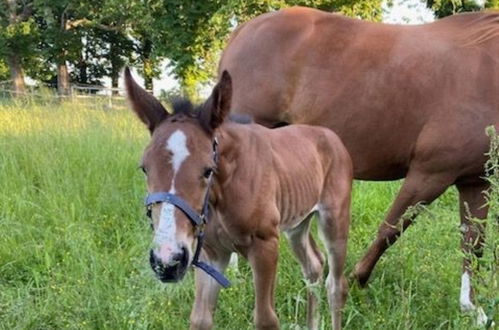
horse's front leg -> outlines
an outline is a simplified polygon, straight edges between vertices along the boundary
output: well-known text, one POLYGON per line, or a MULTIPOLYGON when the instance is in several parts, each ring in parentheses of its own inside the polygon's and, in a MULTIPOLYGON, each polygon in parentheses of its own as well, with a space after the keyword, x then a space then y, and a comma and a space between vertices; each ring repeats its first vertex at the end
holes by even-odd
POLYGON ((255 292, 255 305, 254 318, 257 329, 279 329, 279 322, 274 309, 274 290, 278 256, 278 234, 276 228, 276 233, 268 237, 262 238, 255 235, 251 245, 247 251, 247 257, 253 272, 255 292))
MULTIPOLYGON (((200 269, 196 268, 195 271, 195 283, 196 289, 195 296, 195 300, 190 317, 190 329, 211 329, 213 326, 213 315, 216 305, 217 298, 221 287, 212 277, 200 269)), ((207 251, 203 250, 200 257, 201 260, 207 262, 221 272, 224 272, 230 260, 231 252, 227 250, 207 251)))

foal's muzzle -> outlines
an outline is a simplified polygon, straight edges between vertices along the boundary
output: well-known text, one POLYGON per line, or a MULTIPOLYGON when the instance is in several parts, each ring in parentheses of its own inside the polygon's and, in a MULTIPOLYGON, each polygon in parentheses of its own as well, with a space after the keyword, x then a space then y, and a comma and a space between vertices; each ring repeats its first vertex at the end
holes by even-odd
POLYGON ((187 271, 189 256, 187 249, 184 246, 179 253, 175 254, 169 264, 164 264, 151 248, 150 253, 150 263, 152 268, 158 279, 164 282, 178 282, 183 278, 187 271))

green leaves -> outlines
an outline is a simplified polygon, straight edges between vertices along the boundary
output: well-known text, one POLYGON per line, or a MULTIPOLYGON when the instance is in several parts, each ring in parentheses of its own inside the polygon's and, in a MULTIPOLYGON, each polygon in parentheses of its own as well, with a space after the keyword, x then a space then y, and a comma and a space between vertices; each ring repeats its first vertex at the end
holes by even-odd
POLYGON ((448 16, 456 13, 472 11, 477 11, 483 9, 473 0, 427 0, 426 2, 427 6, 435 12, 436 17, 440 18, 448 16))

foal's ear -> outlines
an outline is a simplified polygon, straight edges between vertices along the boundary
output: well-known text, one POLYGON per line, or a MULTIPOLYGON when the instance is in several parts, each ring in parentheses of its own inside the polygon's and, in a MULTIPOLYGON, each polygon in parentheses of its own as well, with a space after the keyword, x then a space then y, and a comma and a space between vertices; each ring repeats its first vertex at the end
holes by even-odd
POLYGON ((220 80, 214 88, 210 96, 204 105, 200 115, 201 123, 205 129, 211 132, 222 124, 230 111, 232 94, 232 80, 228 71, 224 70, 221 76, 220 80))
POLYGON ((167 118, 168 114, 165 109, 157 99, 137 84, 133 78, 128 67, 126 67, 124 73, 125 83, 128 99, 131 104, 134 111, 142 122, 147 126, 151 134, 161 121, 167 118))

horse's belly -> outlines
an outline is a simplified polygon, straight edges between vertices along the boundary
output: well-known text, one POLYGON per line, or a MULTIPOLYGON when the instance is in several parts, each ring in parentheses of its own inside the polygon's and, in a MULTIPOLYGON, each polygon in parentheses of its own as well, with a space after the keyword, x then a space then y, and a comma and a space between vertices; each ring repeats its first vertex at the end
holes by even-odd
POLYGON ((280 223, 279 228, 281 232, 285 232, 290 230, 300 225, 300 224, 305 218, 311 214, 316 211, 318 211, 318 206, 316 203, 313 207, 309 208, 305 208, 293 214, 292 214, 285 218, 281 219, 280 223))

